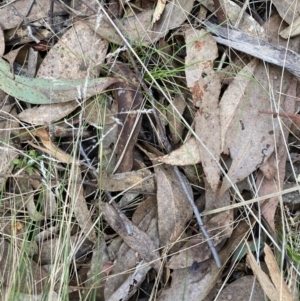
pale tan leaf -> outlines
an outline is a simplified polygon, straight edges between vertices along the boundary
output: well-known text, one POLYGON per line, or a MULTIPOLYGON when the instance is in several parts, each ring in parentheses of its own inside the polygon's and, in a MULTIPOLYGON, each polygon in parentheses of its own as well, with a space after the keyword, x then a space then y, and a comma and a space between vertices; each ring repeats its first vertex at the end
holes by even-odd
MULTIPOLYGON (((241 20, 239 24, 238 28, 244 32, 248 33, 250 35, 257 37, 257 36, 261 37, 265 37, 264 31, 263 29, 255 19, 246 12, 244 12, 241 20)), ((236 3, 234 1, 228 0, 220 0, 220 4, 222 8, 226 14, 226 16, 230 21, 232 25, 235 25, 238 19, 241 10, 241 6, 240 6, 236 3)), ((208 0, 201 0, 201 5, 203 5, 209 9, 212 13, 215 13, 214 1, 208 0)))
POLYGON ((51 104, 51 106, 46 105, 36 106, 25 110, 18 114, 18 118, 23 121, 35 125, 44 125, 45 123, 49 123, 57 121, 73 112, 77 107, 79 105, 77 101, 72 101, 68 102, 54 104, 51 104))
MULTIPOLYGON (((284 123, 283 130, 277 140, 277 153, 270 157, 268 161, 262 166, 260 168, 256 182, 259 188, 258 195, 261 196, 282 191, 282 187, 284 179, 287 154, 286 145, 289 131, 288 130, 292 122, 287 118, 283 118, 282 121, 284 123)), ((297 95, 297 79, 292 77, 289 73, 284 73, 284 79, 281 81, 281 70, 277 70, 277 74, 272 75, 279 78, 280 82, 273 87, 274 91, 280 90, 283 94, 280 99, 281 106, 279 112, 289 114, 293 114, 296 110, 296 100, 295 96, 297 95)), ((274 218, 277 207, 280 198, 276 196, 260 203, 261 211, 267 221, 272 229, 275 230, 274 218)), ((266 31, 273 42, 279 43, 279 45, 284 46, 287 42, 278 37, 278 28, 282 26, 282 19, 278 16, 274 16, 268 20, 268 21, 265 25, 266 31)), ((291 39, 289 43, 289 49, 296 51, 299 47, 299 39, 291 39)), ((275 120, 274 117, 272 122, 275 120)))
POLYGON ((178 143, 181 139, 182 139, 184 126, 181 120, 181 116, 183 113, 186 106, 186 103, 182 96, 178 96, 173 98, 172 104, 170 104, 167 108, 167 118, 171 134, 171 139, 174 144, 178 143), (179 113, 179 114, 175 111, 174 107, 176 108, 179 113))
POLYGON ((171 152, 170 154, 163 156, 157 158, 158 161, 167 164, 179 166, 192 165, 196 164, 201 162, 200 145, 196 138, 192 137, 191 138, 187 140, 184 144, 177 149, 171 152))
MULTIPOLYGON (((0 10, 0 25, 3 30, 14 28, 19 26, 22 21, 21 17, 15 13, 14 7, 20 15, 25 16, 29 8, 30 4, 28 0, 15 1, 14 6, 8 4, 0 6, 4 6, 0 10)), ((40 0, 34 3, 32 8, 28 16, 29 21, 34 21, 39 19, 48 17, 48 14, 51 0, 40 0)), ((60 15, 64 14, 66 12, 58 5, 54 5, 54 9, 53 13, 60 15)))
POLYGON ((75 183, 83 183, 82 179, 80 167, 76 164, 72 164, 72 167, 70 171, 70 187, 67 191, 71 201, 70 205, 74 213, 76 219, 82 231, 86 238, 88 238, 91 242, 96 243, 97 239, 95 228, 93 224, 92 216, 92 212, 88 208, 86 200, 84 194, 83 185, 75 183))
MULTIPOLYGON (((37 77, 46 77, 65 79, 79 79, 88 77, 93 78, 98 77, 100 65, 104 60, 108 46, 108 42, 102 39, 96 38, 93 31, 84 22, 78 22, 68 30, 54 47, 52 47, 38 70, 37 77)), ((18 117, 22 120, 29 123, 37 125, 41 125, 48 121, 48 123, 57 121, 74 111, 79 104, 77 101, 71 101, 66 103, 52 104, 51 106, 45 105, 28 109, 20 113, 18 117)))
POLYGON ((287 39, 291 37, 293 37, 300 34, 300 17, 297 18, 299 19, 294 20, 290 26, 283 30, 279 33, 282 38, 287 39))
MULTIPOLYGON (((153 10, 149 10, 139 13, 137 13, 132 16, 118 20, 114 19, 115 24, 119 27, 122 33, 128 41, 134 44, 139 44, 148 45, 154 43, 167 34, 170 30, 179 26, 186 20, 193 7, 193 2, 189 0, 175 0, 167 4, 159 21, 157 21, 152 27, 152 22, 153 10)), ((88 19, 89 25, 92 29, 96 31, 98 35, 109 41, 120 45, 124 43, 115 30, 111 25, 109 21, 104 18, 100 19, 100 24, 97 23, 98 18, 94 16, 88 19)))
POLYGON ((269 274, 277 290, 279 296, 280 296, 286 301, 292 301, 294 300, 288 287, 284 281, 283 279, 275 257, 272 252, 270 248, 266 243, 264 248, 265 256, 265 261, 267 265, 269 272, 269 274))
MULTIPOLYGON (((231 182, 226 177, 222 183, 221 194, 225 192, 231 185, 241 181, 258 168, 267 162, 274 150, 274 141, 279 135, 279 127, 278 120, 272 118, 272 114, 268 116, 260 113, 260 110, 268 110, 270 104, 268 92, 272 86, 273 91, 271 94, 278 98, 275 91, 281 90, 285 94, 289 83, 288 80, 284 81, 281 80, 282 70, 278 67, 274 66, 270 66, 267 72, 264 63, 260 62, 256 68, 255 73, 255 80, 253 80, 253 86, 247 90, 247 93, 239 103, 236 109, 236 113, 233 117, 230 125, 228 128, 224 141, 224 150, 228 150, 233 161, 227 174, 231 182), (259 99, 259 107, 257 104, 257 99, 259 99)), ((284 76, 291 76, 289 73, 284 76)))
POLYGON ((131 189, 136 191, 153 192, 155 191, 155 185, 153 175, 147 168, 142 170, 114 174, 109 176, 104 172, 99 176, 99 181, 101 184, 101 189, 112 192, 117 191, 121 191, 131 189))
MULTIPOLYGON (((129 247, 124 241, 120 246, 117 247, 115 252, 116 256, 114 268, 113 266, 111 273, 115 277, 110 277, 105 284, 105 292, 104 290, 106 300, 122 285, 127 281, 128 275, 122 272, 127 271, 134 269, 136 265, 139 258, 134 250, 129 247), (126 258, 126 260, 122 259, 126 258)), ((158 238, 157 217, 156 219, 157 213, 156 198, 149 198, 140 204, 132 217, 132 220, 136 226, 137 225, 140 230, 148 234, 157 248, 158 248, 159 244, 158 238)))
POLYGON ((225 140, 227 131, 234 117, 237 113, 238 107, 239 109, 239 104, 244 98, 247 94, 251 93, 252 86, 254 85, 254 81, 253 74, 258 64, 259 60, 254 58, 250 63, 243 68, 236 76, 224 93, 221 99, 220 104, 220 115, 221 129, 222 149, 224 153, 228 153, 228 149, 224 149, 225 140))
POLYGON ((202 164, 207 180, 213 191, 217 190, 219 184, 220 172, 217 162, 219 161, 221 152, 221 134, 219 110, 219 96, 221 88, 221 82, 219 77, 213 69, 214 60, 218 57, 218 50, 216 42, 210 34, 204 30, 198 30, 188 27, 185 30, 185 35, 187 54, 185 61, 186 69, 185 69, 187 84, 192 94, 195 106, 199 108, 195 115, 195 133, 205 146, 200 145, 201 159, 202 164))
MULTIPOLYGON (((165 246, 170 243, 175 242, 180 236, 184 230, 188 221, 191 219, 193 213, 190 205, 184 193, 176 175, 172 167, 164 165, 155 167, 155 171, 157 183, 158 220, 159 220, 158 226, 159 234, 160 246, 165 246)), ((186 178, 182 175, 186 182, 190 195, 192 195, 192 189, 186 178)))
POLYGON ((248 253, 246 257, 247 264, 248 264, 257 278, 261 286, 265 293, 271 301, 279 301, 279 296, 277 291, 276 290, 275 286, 274 286, 269 278, 257 263, 256 260, 253 255, 247 242, 246 241, 246 245, 248 249, 248 253))
POLYGON ((244 276, 229 284, 223 289, 221 291, 218 297, 218 301, 226 301, 230 300, 243 301, 249 301, 247 300, 256 301, 260 301, 264 300, 265 296, 263 291, 260 285, 254 276, 248 275, 250 276, 244 276))
POLYGON ((122 237, 124 241, 130 248, 139 253, 142 258, 158 271, 160 268, 161 263, 160 262, 160 256, 158 252, 159 251, 155 251, 157 247, 153 241, 150 236, 140 229, 127 218, 127 222, 131 229, 133 234, 129 235, 123 222, 113 207, 107 203, 103 203, 101 208, 104 217, 108 224, 122 237))
POLYGON ((47 153, 58 160, 59 161, 65 163, 75 163, 79 164, 79 162, 74 158, 65 152, 60 149, 52 142, 48 132, 43 128, 37 130, 32 132, 33 135, 40 138, 45 148, 39 147, 39 146, 28 141, 28 145, 29 144, 33 147, 47 153))
POLYGON ((279 14, 284 21, 291 25, 296 20, 300 17, 300 3, 299 1, 289 0, 272 0, 273 5, 275 6, 279 14))
POLYGON ((165 0, 160 0, 158 1, 153 14, 152 24, 153 24, 160 19, 161 16, 165 8, 166 4, 167 1, 165 0))
MULTIPOLYGON (((204 261, 211 257, 211 252, 202 234, 199 234, 188 239, 187 237, 188 241, 181 249, 177 254, 173 255, 167 265, 170 269, 179 269, 189 267, 196 263, 199 263, 204 261)), ((233 229, 233 210, 229 211, 226 211, 218 214, 209 220, 205 225, 205 227, 209 235, 212 239, 214 246, 217 246, 217 252, 224 244, 225 240, 231 236, 233 229)))
MULTIPOLYGON (((171 301, 178 300, 178 296, 180 296, 180 300, 202 300, 207 296, 210 291, 216 284, 222 274, 222 269, 225 265, 220 270, 217 266, 213 258, 211 258, 199 264, 196 263, 188 268, 178 269, 174 270, 171 275, 172 282, 170 288, 164 290, 158 300, 159 301, 171 301)), ((224 264, 241 241, 245 236, 249 230, 249 225, 243 221, 238 224, 225 246, 219 253, 220 260, 224 264)))

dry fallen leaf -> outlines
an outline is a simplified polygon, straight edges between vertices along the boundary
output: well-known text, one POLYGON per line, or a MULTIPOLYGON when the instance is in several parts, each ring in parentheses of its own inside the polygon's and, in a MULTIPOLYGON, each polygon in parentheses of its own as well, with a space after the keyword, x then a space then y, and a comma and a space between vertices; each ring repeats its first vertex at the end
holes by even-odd
MULTIPOLYGON (((172 281, 171 283, 171 287, 162 291, 162 293, 158 299, 158 301, 173 301, 178 299, 178 295, 182 300, 203 300, 215 285, 221 276, 222 269, 217 268, 214 259, 210 258, 210 259, 198 264, 197 262, 188 268, 174 270, 171 274, 172 281)), ((222 263, 225 263, 228 259, 233 251, 238 246, 249 230, 249 226, 245 221, 241 221, 234 230, 225 247, 218 253, 222 263)))
POLYGON ((152 173, 147 169, 142 170, 134 171, 129 172, 119 173, 108 176, 104 170, 99 177, 99 183, 101 183, 101 189, 112 192, 117 191, 122 191, 131 189, 136 191, 149 192, 155 192, 155 185, 152 173))
POLYGON ((161 263, 160 262, 160 256, 158 252, 159 251, 155 251, 157 247, 147 233, 141 230, 134 224, 128 219, 126 221, 131 229, 132 231, 132 235, 129 235, 123 222, 113 207, 107 203, 103 203, 101 209, 104 217, 107 222, 123 239, 126 244, 136 252, 138 252, 145 261, 150 263, 150 265, 158 271, 160 268, 161 263))
MULTIPOLYGON (((155 172, 157 184, 158 221, 159 239, 161 248, 176 241, 184 231, 187 223, 191 218, 193 213, 192 208, 187 199, 183 191, 176 175, 172 167, 164 165, 155 167, 155 172)), ((184 175, 183 175, 190 193, 192 196, 192 190, 190 185, 184 175)))
MULTIPOLYGON (((193 2, 189 0, 174 0, 166 5, 165 9, 159 21, 157 21, 152 27, 152 22, 153 10, 148 10, 134 14, 135 15, 119 20, 114 18, 114 22, 129 42, 133 44, 139 44, 148 45, 154 43, 164 36, 171 30, 181 25, 185 21, 187 16, 191 11, 193 7, 193 2)), ((121 45, 123 41, 111 25, 110 21, 103 17, 101 19, 99 24, 98 18, 93 16, 87 20, 90 27, 97 32, 97 34, 110 42, 121 45)))
MULTIPOLYGON (((179 269, 186 268, 204 261, 211 257, 211 252, 202 234, 199 234, 194 236, 186 239, 188 240, 179 251, 179 253, 172 256, 170 260, 166 265, 171 269, 179 269)), ((226 211, 218 214, 209 220, 205 225, 206 230, 211 238, 213 243, 217 250, 224 246, 225 240, 231 236, 233 229, 233 210, 229 211, 226 211)))
POLYGON ((218 301, 226 301, 230 300, 243 301, 247 301, 251 298, 251 301, 260 301, 264 300, 265 296, 263 291, 260 285, 254 276, 248 275, 250 276, 244 276, 229 284, 223 289, 221 291, 218 297, 218 301))
POLYGON ((122 63, 113 63, 112 71, 116 74, 117 77, 127 78, 127 82, 114 84, 114 91, 115 99, 118 104, 118 114, 117 116, 119 120, 118 125, 118 138, 116 147, 117 151, 117 172, 119 173, 132 171, 133 162, 133 151, 139 135, 141 127, 141 115, 139 111, 142 108, 143 96, 139 88, 139 83, 136 77, 127 65, 122 63))
POLYGON ((171 153, 164 156, 161 156, 157 158, 158 161, 167 164, 174 165, 178 166, 193 165, 201 162, 201 155, 199 151, 200 145, 198 141, 197 141, 195 137, 191 137, 191 138, 187 140, 184 144, 177 149, 171 152, 171 153))
MULTIPOLYGON (((94 33, 84 22, 78 22, 66 32, 54 47, 52 47, 38 70, 37 77, 41 78, 70 79, 70 78, 75 79, 94 78, 98 76, 100 65, 104 60, 108 46, 108 42, 100 38, 95 38, 94 33), (86 43, 87 40, 91 42, 86 43)), ((41 125, 46 122, 48 123, 57 121, 74 111, 79 104, 76 100, 65 103, 47 105, 43 105, 24 110, 18 116, 21 120, 32 124, 41 125)))
POLYGON ((198 109, 195 115, 195 133, 205 146, 200 143, 199 151, 201 154, 201 162, 208 182, 214 192, 218 188, 220 176, 220 170, 217 163, 219 162, 221 151, 221 134, 219 110, 219 96, 221 88, 221 82, 219 77, 213 69, 214 60, 218 57, 218 51, 216 43, 210 34, 203 30, 198 30, 188 27, 185 30, 185 35, 187 54, 185 61, 186 68, 185 69, 187 84, 191 91, 195 105, 198 109), (213 139, 211 138, 213 133, 213 139))

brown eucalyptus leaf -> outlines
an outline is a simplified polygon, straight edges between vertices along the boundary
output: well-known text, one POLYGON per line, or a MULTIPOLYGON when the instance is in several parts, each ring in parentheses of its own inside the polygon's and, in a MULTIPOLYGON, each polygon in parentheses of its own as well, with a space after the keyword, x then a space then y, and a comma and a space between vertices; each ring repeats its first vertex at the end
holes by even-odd
POLYGON ((264 300, 265 297, 264 292, 255 277, 256 276, 249 275, 248 276, 244 276, 227 285, 224 289, 222 289, 218 297, 218 301, 228 301, 229 299, 233 299, 237 301, 247 301, 250 299, 253 301, 259 301, 264 300))
POLYGON ((171 139, 174 144, 178 143, 182 139, 184 126, 181 120, 182 115, 186 106, 186 103, 183 97, 180 95, 181 96, 176 96, 172 101, 172 102, 167 108, 167 119, 169 126, 171 135, 171 139), (177 111, 175 111, 174 107, 175 109, 176 107, 177 111))
MULTIPOLYGON (((282 190, 283 186, 286 169, 287 154, 286 145, 289 133, 289 129, 293 123, 289 120, 285 120, 285 125, 277 143, 277 152, 271 156, 267 162, 260 169, 256 182, 259 188, 258 192, 258 196, 261 196, 273 193, 282 190)), ((260 207, 263 215, 269 224, 271 228, 275 231, 275 224, 274 220, 275 214, 279 201, 279 197, 273 197, 273 198, 260 202, 260 207)), ((285 99, 282 103, 283 111, 287 113, 291 113, 295 112, 296 108, 295 98, 296 94, 298 79, 294 77, 287 91, 285 99)))
POLYGON ((187 84, 191 91, 195 106, 199 108, 195 115, 195 133, 205 146, 201 144, 199 150, 201 154, 201 162, 208 182, 214 192, 218 188, 220 176, 220 171, 217 162, 219 162, 221 151, 221 132, 219 110, 219 96, 221 88, 221 82, 219 77, 213 69, 214 60, 218 57, 218 50, 217 45, 212 36, 204 30, 196 30, 190 27, 185 27, 185 35, 187 54, 185 61, 186 68, 185 69, 187 84))
POLYGON ((18 118, 23 121, 31 124, 38 125, 43 125, 46 123, 48 124, 59 120, 64 117, 68 115, 75 110, 78 105, 78 101, 72 101, 68 102, 55 104, 51 104, 51 106, 47 105, 36 106, 29 109, 25 109, 25 110, 18 114, 18 118))
POLYGON ((235 115, 238 114, 237 111, 240 107, 240 102, 243 102, 245 97, 251 93, 253 85, 255 85, 255 80, 253 77, 254 72, 258 64, 259 60, 254 58, 250 63, 243 68, 234 78, 234 79, 224 93, 221 99, 220 104, 220 112, 221 130, 222 148, 223 152, 228 154, 228 149, 224 148, 226 136, 227 131, 235 115))
MULTIPOLYGON (((193 211, 183 191, 180 183, 172 167, 165 165, 161 165, 154 168, 156 177, 157 185, 158 218, 158 223, 160 246, 163 247, 176 241, 184 231, 187 223, 192 217, 193 211)), ((182 175, 185 181, 190 194, 192 195, 192 190, 190 185, 184 175, 182 175)))
POLYGON ((136 252, 138 252, 142 258, 158 271, 160 267, 160 256, 158 252, 159 251, 155 251, 157 247, 152 240, 145 232, 141 230, 127 218, 127 222, 130 227, 132 231, 132 235, 129 235, 123 222, 120 218, 118 214, 112 206, 107 203, 102 203, 102 209, 103 215, 105 219, 108 223, 123 239, 126 244, 136 252))
MULTIPOLYGON (((167 265, 171 269, 179 269, 192 266, 194 264, 202 262, 206 260, 211 257, 211 252, 209 247, 207 243, 202 234, 199 234, 188 239, 188 240, 177 254, 173 255, 167 265)), ((227 238, 231 236, 233 229, 233 211, 229 210, 218 214, 209 220, 205 225, 205 227, 209 235, 212 239, 214 246, 217 246, 217 250, 220 250, 227 238)))
MULTIPOLYGON (((140 44, 147 45, 154 43, 167 34, 169 30, 173 29, 181 25, 187 18, 193 7, 192 1, 186 0, 175 0, 167 4, 159 21, 157 21, 152 27, 152 22, 153 10, 148 10, 135 14, 132 16, 113 20, 125 37, 130 43, 140 45, 140 44)), ((92 17, 88 19, 89 25, 92 29, 96 31, 98 35, 111 42, 120 45, 124 43, 110 23, 110 21, 103 17, 100 21, 99 26, 96 26, 97 22, 97 17, 92 17)))
POLYGON ((270 248, 266 243, 264 249, 265 257, 265 261, 267 265, 269 272, 270 277, 276 288, 278 293, 279 294, 283 296, 284 300, 288 301, 292 301, 294 300, 290 291, 282 276, 282 274, 280 270, 276 259, 273 253, 270 248))
POLYGON ((71 204, 70 205, 74 213, 76 219, 83 233, 85 238, 88 238, 91 242, 96 243, 97 239, 95 228, 93 224, 92 216, 92 212, 88 208, 82 184, 76 184, 78 183, 82 183, 82 177, 80 168, 77 164, 72 164, 72 168, 70 172, 70 189, 68 190, 68 194, 71 200, 71 204))
POLYGON ((46 289, 47 281, 48 274, 24 252, 20 255, 19 248, 13 247, 1 237, 0 250, 0 263, 1 277, 4 284, 9 287, 14 283, 15 286, 18 287, 19 292, 24 293, 38 294, 42 292, 46 289))
POLYGON ((166 155, 158 157, 157 160, 160 162, 167 164, 179 166, 192 165, 196 164, 201 162, 200 145, 196 138, 192 137, 191 138, 187 140, 184 144, 177 149, 166 155))
MULTIPOLYGON (((170 288, 164 290, 158 299, 158 301, 173 301, 178 299, 178 295, 182 300, 203 300, 218 281, 222 274, 222 270, 225 266, 225 265, 220 269, 216 266, 215 259, 211 258, 201 263, 196 263, 187 268, 179 269, 174 270, 171 274, 171 278, 172 280, 170 288)), ((231 254, 244 238, 249 230, 249 226, 246 222, 242 221, 235 228, 231 236, 225 245, 219 253, 220 260, 223 264, 228 260, 231 254)))
POLYGON ((155 192, 155 184, 154 180, 153 175, 147 168, 142 170, 134 171, 114 174, 109 176, 104 172, 100 175, 99 180, 101 184, 101 189, 112 192, 117 191, 121 191, 131 189, 136 191, 147 192, 155 192))
MULTIPOLYGON (((243 15, 242 19, 240 21, 238 28, 244 32, 248 33, 249 35, 263 37, 265 36, 263 28, 261 27, 255 19, 246 12, 244 12, 243 15)), ((230 21, 232 25, 235 25, 238 19, 240 12, 242 8, 238 4, 233 1, 229 0, 220 0, 220 4, 226 15, 226 16, 230 21)), ((213 13, 217 12, 214 6, 214 1, 208 0, 201 0, 201 5, 203 5, 207 8, 213 13)))
MULTIPOLYGON (((56 45, 49 52, 38 70, 37 77, 47 77, 63 79, 82 79, 87 77, 94 78, 98 76, 100 65, 104 60, 108 46, 108 42, 100 38, 96 38, 93 31, 84 22, 76 22, 62 37, 56 45)), ((28 109, 20 113, 18 117, 23 121, 28 122, 32 124, 41 125, 47 122, 49 123, 57 121, 66 116, 76 109, 79 104, 78 101, 72 101, 65 103, 51 104, 51 106, 45 105, 28 109)))
POLYGON ((254 274, 257 278, 261 286, 265 293, 271 301, 277 301, 281 300, 279 298, 280 294, 276 289, 274 285, 271 281, 267 275, 258 264, 250 249, 249 245, 246 242, 246 245, 248 249, 248 253, 246 257, 246 260, 248 265, 252 270, 254 274))
POLYGON ((284 74, 284 78, 281 79, 282 72, 280 68, 275 66, 270 66, 266 73, 265 64, 261 61, 256 68, 255 73, 255 80, 252 87, 251 92, 243 97, 236 109, 236 113, 233 117, 224 140, 224 149, 228 150, 233 161, 227 174, 231 182, 226 177, 222 183, 221 194, 225 192, 231 185, 241 181, 258 168, 267 162, 274 150, 274 134, 277 140, 279 133, 279 128, 278 121, 271 116, 260 114, 259 110, 266 110, 270 106, 269 99, 269 91, 271 86, 273 90, 272 94, 277 99, 276 91, 280 90, 282 93, 286 93, 287 88, 290 82, 290 73, 284 74), (259 106, 256 104, 259 98, 259 106))
MULTIPOLYGON (((136 252, 132 249, 124 242, 118 249, 116 256, 115 264, 112 269, 111 274, 115 276, 107 279, 105 286, 105 295, 107 300, 121 285, 127 286, 125 285, 128 280, 128 274, 122 272, 127 271, 134 269, 136 266, 138 260, 139 262, 139 255, 137 256, 136 252)), ((140 230, 148 234, 155 244, 157 249, 159 245, 158 237, 157 220, 156 216, 157 214, 157 208, 155 200, 151 198, 149 198, 139 205, 137 209, 139 212, 138 214, 134 213, 133 220, 140 230), (148 208, 149 210, 143 211, 143 208, 148 208)), ((132 271, 130 275, 133 275, 132 271)))
MULTIPOLYGON (((0 25, 4 31, 5 30, 13 28, 18 27, 23 20, 20 16, 15 13, 15 8, 21 16, 25 17, 31 2, 27 0, 20 0, 13 3, 9 3, 5 5, 1 4, 0 13, 0 25)), ((32 7, 28 16, 29 21, 33 21, 44 18, 48 17, 48 13, 50 5, 51 0, 40 0, 34 3, 32 7)), ((64 10, 58 5, 54 5, 53 14, 65 14, 64 10)))
POLYGON ((283 20, 289 24, 291 24, 297 20, 300 16, 300 4, 298 1, 288 0, 275 0, 271 2, 273 3, 273 4, 276 8, 279 14, 283 20))
POLYGON ((131 171, 133 164, 133 150, 137 141, 141 128, 141 115, 138 111, 142 108, 143 96, 139 88, 139 82, 136 77, 127 65, 119 62, 113 64, 112 70, 116 75, 118 77, 127 78, 126 82, 121 82, 114 84, 114 91, 115 99, 118 104, 118 139, 116 147, 118 164, 117 171, 119 173, 131 171))
MULTIPOLYGON (((9 173, 13 169, 12 162, 19 154, 18 150, 14 145, 11 139, 12 129, 18 127, 18 124, 15 124, 15 121, 11 114, 12 110, 12 105, 8 104, 4 105, 0 111, 0 146, 1 150, 0 157, 0 173, 5 174, 9 173)), ((5 186, 7 178, 0 177, 0 192, 5 186)), ((4 99, 4 96, 1 89, 0 94, 1 99, 4 99)))

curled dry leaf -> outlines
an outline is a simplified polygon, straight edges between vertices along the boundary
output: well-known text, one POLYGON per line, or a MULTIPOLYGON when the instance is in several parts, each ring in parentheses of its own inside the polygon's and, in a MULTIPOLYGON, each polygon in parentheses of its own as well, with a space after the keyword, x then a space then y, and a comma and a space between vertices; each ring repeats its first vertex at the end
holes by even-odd
MULTIPOLYGON (((164 165, 155 167, 155 172, 157 184, 158 219, 159 238, 161 248, 176 241, 184 231, 187 223, 191 218, 193 213, 192 208, 187 199, 183 191, 176 175, 172 167, 164 165)), ((187 187, 189 190, 190 195, 192 195, 192 190, 190 185, 184 175, 182 175, 186 182, 187 187)))
POLYGON ((48 132, 43 128, 37 130, 32 133, 35 136, 40 138, 45 148, 39 147, 38 145, 34 144, 29 141, 28 142, 31 146, 44 152, 50 155, 55 158, 60 162, 69 164, 70 163, 75 163, 79 164, 79 162, 74 158, 65 152, 60 149, 52 142, 48 132))
POLYGON ((219 184, 220 172, 217 162, 219 162, 221 151, 221 134, 219 110, 219 96, 221 88, 221 82, 219 77, 213 69, 214 60, 218 57, 218 52, 217 45, 212 36, 204 30, 198 30, 188 27, 185 30, 185 35, 187 54, 185 61, 186 68, 185 69, 187 84, 191 91, 195 106, 199 108, 195 116, 195 133, 202 143, 199 143, 199 151, 201 154, 201 161, 207 180, 213 191, 217 190, 219 184), (213 133, 213 139, 211 138, 213 133))
POLYGON ((129 220, 126 221, 132 230, 132 235, 128 234, 125 226, 117 213, 113 207, 107 203, 102 203, 102 209, 103 215, 105 219, 108 223, 123 239, 126 244, 136 252, 138 252, 145 261, 150 263, 152 267, 158 271, 160 267, 160 256, 158 252, 159 251, 155 251, 157 247, 149 236, 145 232, 141 230, 134 224, 129 220))
POLYGON ((116 147, 118 164, 117 171, 119 173, 131 171, 133 164, 133 150, 138 138, 141 127, 141 113, 138 111, 142 108, 143 97, 139 87, 139 82, 129 67, 122 63, 115 63, 112 68, 112 71, 119 77, 125 78, 129 81, 125 82, 114 83, 114 89, 115 99, 118 104, 118 139, 116 147))
POLYGON ((157 158, 158 161, 167 164, 174 165, 178 166, 193 165, 201 162, 201 155, 199 151, 200 145, 196 138, 192 137, 191 138, 187 140, 184 144, 177 149, 173 151, 169 154, 164 156, 161 156, 157 158))
MULTIPOLYGON (((121 19, 115 19, 113 20, 127 40, 134 45, 139 45, 141 44, 146 45, 153 44, 168 33, 168 31, 181 25, 186 20, 187 16, 191 11, 193 7, 193 2, 189 0, 174 0, 166 5, 165 9, 159 21, 157 21, 152 27, 152 22, 153 10, 149 10, 139 13, 134 14, 134 16, 121 19)), ((88 19, 89 25, 99 35, 110 42, 120 45, 122 45, 123 41, 117 33, 111 24, 110 21, 105 18, 101 18, 100 23, 97 17, 92 17, 88 19)))
POLYGON ((112 192, 117 191, 122 191, 131 189, 132 190, 144 192, 155 192, 155 184, 154 180, 153 175, 147 168, 142 170, 134 171, 115 174, 108 176, 104 170, 99 177, 99 183, 101 183, 101 189, 112 192))

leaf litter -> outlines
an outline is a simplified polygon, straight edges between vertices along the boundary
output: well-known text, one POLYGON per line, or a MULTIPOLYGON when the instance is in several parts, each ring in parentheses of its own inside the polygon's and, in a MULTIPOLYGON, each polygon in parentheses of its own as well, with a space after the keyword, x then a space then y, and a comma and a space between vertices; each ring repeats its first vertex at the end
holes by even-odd
POLYGON ((297 219, 297 207, 284 207, 282 196, 287 182, 287 170, 291 165, 293 177, 288 180, 297 188, 299 119, 298 111, 299 49, 299 19, 297 7, 289 0, 272 2, 276 9, 247 0, 242 7, 230 0, 192 2, 184 0, 154 2, 140 1, 111 2, 106 5, 87 1, 19 0, 0 4, 0 140, 1 156, 0 173, 1 195, 1 296, 3 300, 42 300, 43 296, 52 300, 205 300, 248 299, 253 285, 253 277, 245 266, 249 264, 260 283, 256 282, 254 298, 260 299, 263 292, 272 300, 292 300, 298 297, 285 283, 299 280, 297 265, 298 252, 290 232, 298 233, 297 221, 290 226, 284 216, 297 219), (257 264, 262 243, 241 255, 233 254, 244 240, 266 242, 264 259, 260 257, 261 264, 267 263, 270 274, 269 279, 257 264), (294 279, 281 271, 282 262, 290 269, 294 279), (261 201, 250 208, 247 204, 258 196, 261 201), (242 278, 235 276, 240 266, 244 266, 242 278), (282 256, 278 263, 272 254, 282 256))

